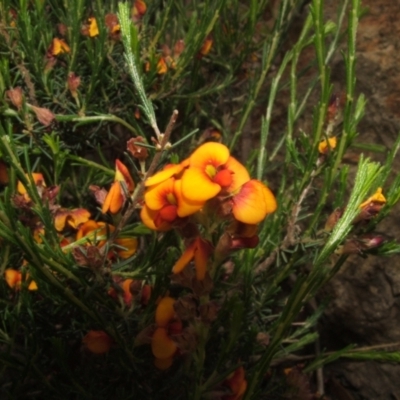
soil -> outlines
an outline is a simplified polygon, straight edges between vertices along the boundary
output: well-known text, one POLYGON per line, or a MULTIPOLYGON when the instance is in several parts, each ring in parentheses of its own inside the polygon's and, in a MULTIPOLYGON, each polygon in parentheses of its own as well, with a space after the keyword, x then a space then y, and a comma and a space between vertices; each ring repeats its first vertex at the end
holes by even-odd
MULTIPOLYGON (((367 260, 360 257, 353 257, 328 286, 325 292, 331 299, 321 324, 322 338, 322 346, 327 350, 339 349, 351 344, 359 346, 370 346, 387 345, 384 350, 400 350, 400 255, 388 258, 369 257, 367 260)), ((367 8, 367 12, 360 22, 358 31, 357 74, 357 94, 363 93, 367 99, 366 113, 359 127, 359 142, 378 144, 390 149, 400 131, 400 23, 400 0, 363 0, 363 6, 367 8)), ((378 400, 400 400, 400 365, 374 362, 340 361, 326 368, 324 372, 331 398, 341 400, 357 399, 378 400)), ((400 206, 396 207, 388 218, 379 225, 379 231, 400 240, 400 206)), ((340 56, 333 63, 332 76, 335 88, 344 88, 344 65, 340 56)), ((327 1, 327 18, 335 19, 338 1, 327 1)), ((394 164, 393 175, 400 171, 400 159, 398 156, 394 164)), ((366 154, 375 160, 382 160, 384 153, 366 154)))

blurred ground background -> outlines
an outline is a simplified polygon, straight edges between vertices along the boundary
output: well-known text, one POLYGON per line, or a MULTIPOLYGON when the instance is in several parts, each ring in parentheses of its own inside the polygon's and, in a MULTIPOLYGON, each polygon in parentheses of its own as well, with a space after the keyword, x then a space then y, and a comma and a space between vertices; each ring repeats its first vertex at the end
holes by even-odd
MULTIPOLYGON (((325 293, 331 297, 331 302, 322 321, 323 347, 337 349, 355 342, 361 346, 373 346, 383 344, 393 344, 387 350, 398 349, 400 344, 400 256, 388 258, 370 257, 366 260, 355 256, 328 286, 325 293)), ((400 131, 400 23, 400 0, 364 0, 362 4, 367 8, 367 13, 360 21, 358 34, 357 87, 358 93, 364 93, 367 99, 366 113, 359 127, 359 142, 381 144, 390 149, 400 131)), ((357 399, 384 400, 393 400, 400 399, 400 366, 373 362, 345 362, 341 361, 328 368, 325 372, 331 378, 331 388, 339 400, 357 399)), ((397 239, 400 239, 400 209, 399 205, 379 227, 380 231, 397 239)), ((332 71, 335 90, 339 91, 344 88, 345 71, 342 59, 339 54, 334 61, 332 71)), ((327 17, 334 19, 337 5, 336 1, 327 1, 327 17)), ((400 158, 396 157, 394 174, 400 173, 400 158)), ((372 159, 380 160, 385 154, 367 153, 372 159)), ((347 155, 348 162, 357 161, 357 152, 347 155)))

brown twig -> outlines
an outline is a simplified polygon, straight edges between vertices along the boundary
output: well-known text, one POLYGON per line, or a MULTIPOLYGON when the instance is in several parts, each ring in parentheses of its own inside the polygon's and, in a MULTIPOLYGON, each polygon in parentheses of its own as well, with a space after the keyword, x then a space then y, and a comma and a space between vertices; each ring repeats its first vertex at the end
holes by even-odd
POLYGON ((316 168, 312 172, 310 176, 310 181, 301 193, 297 203, 293 206, 290 218, 288 222, 287 232, 281 244, 274 249, 268 257, 257 266, 255 270, 255 274, 257 275, 267 270, 273 263, 276 259, 277 255, 280 250, 284 250, 296 245, 299 241, 297 237, 299 232, 299 228, 297 224, 299 214, 302 208, 302 205, 312 187, 313 181, 318 172, 320 164, 320 159, 317 160, 316 168))

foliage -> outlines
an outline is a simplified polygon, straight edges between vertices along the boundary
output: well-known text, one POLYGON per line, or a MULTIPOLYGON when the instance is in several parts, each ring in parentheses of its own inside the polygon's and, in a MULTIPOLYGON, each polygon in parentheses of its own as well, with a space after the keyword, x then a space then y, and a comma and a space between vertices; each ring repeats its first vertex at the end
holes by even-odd
POLYGON ((301 371, 284 376, 276 366, 289 361, 318 338, 316 324, 324 306, 316 307, 315 295, 339 270, 350 254, 387 256, 399 252, 400 246, 376 233, 376 227, 400 198, 399 178, 387 183, 400 140, 388 153, 384 166, 360 156, 355 177, 342 157, 353 144, 366 99, 355 95, 355 41, 360 9, 360 0, 340 1, 337 21, 325 21, 323 1, 280 0, 276 2, 225 0, 208 1, 157 0, 122 3, 81 0, 4 0, 0 5, 0 184, 0 275, 1 311, 0 348, 2 397, 161 399, 245 399, 276 398, 286 385, 309 390, 303 376, 340 357, 399 361, 397 352, 349 349, 333 354, 319 354, 301 371), (330 61, 342 43, 346 74, 346 96, 334 94, 330 79, 330 61), (284 127, 274 123, 280 97, 288 102, 284 127), (303 23, 293 42, 294 21, 303 23), (251 140, 251 151, 245 154, 244 143, 251 140))

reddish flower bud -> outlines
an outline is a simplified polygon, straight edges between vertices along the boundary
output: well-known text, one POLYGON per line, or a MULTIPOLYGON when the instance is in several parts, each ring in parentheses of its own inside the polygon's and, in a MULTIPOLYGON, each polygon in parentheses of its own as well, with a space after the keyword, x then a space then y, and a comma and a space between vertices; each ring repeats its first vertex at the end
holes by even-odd
POLYGON ((144 138, 140 137, 131 138, 127 143, 127 149, 130 154, 135 158, 136 158, 140 161, 143 161, 148 158, 148 152, 147 148, 140 145, 141 143, 145 143, 145 142, 144 138))
POLYGON ((23 101, 23 92, 21 87, 16 87, 14 88, 6 91, 7 98, 8 97, 13 105, 19 110, 21 109, 23 101))
POLYGON ((54 120, 55 116, 49 109, 45 108, 38 107, 31 105, 30 104, 30 109, 34 112, 38 120, 41 124, 45 126, 49 126, 52 122, 54 120))
POLYGON ((78 95, 77 90, 81 83, 81 81, 80 77, 76 76, 74 72, 70 72, 68 76, 67 82, 68 88, 71 94, 74 98, 77 98, 78 95))

